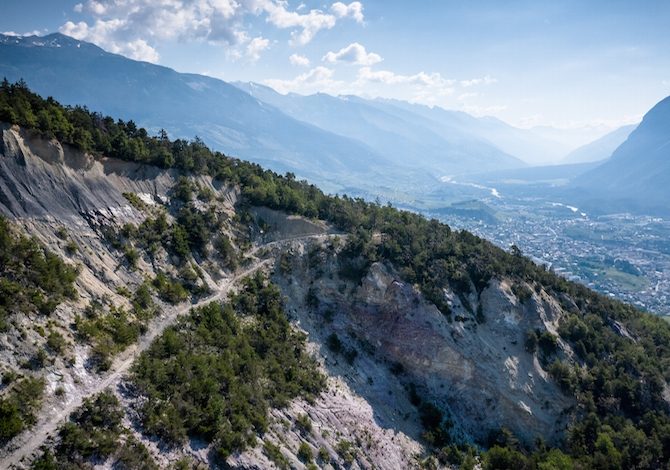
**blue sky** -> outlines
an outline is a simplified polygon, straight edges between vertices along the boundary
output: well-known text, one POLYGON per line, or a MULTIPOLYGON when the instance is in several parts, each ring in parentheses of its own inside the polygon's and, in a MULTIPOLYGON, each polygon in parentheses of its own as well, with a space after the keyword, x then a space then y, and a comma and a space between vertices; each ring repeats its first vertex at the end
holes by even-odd
POLYGON ((20 1, 3 0, 0 31, 19 34, 61 32, 95 43, 110 51, 165 65, 184 72, 205 73, 228 81, 243 80, 268 84, 283 92, 349 94, 397 98, 466 111, 476 115, 493 115, 518 126, 547 125, 562 127, 595 126, 602 130, 638 120, 646 111, 670 92, 670 1, 450 1, 422 1, 372 0, 333 2, 261 0, 146 0, 20 1))

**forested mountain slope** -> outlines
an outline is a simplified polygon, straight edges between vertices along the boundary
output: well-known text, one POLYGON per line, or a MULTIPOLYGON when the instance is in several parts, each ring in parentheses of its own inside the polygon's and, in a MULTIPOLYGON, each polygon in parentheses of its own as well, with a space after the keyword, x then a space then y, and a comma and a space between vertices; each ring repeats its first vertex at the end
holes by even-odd
POLYGON ((1 466, 48 468, 101 465, 123 468, 188 468, 194 465, 246 468, 398 468, 473 467, 477 462, 486 468, 662 468, 670 459, 670 326, 658 318, 573 284, 530 262, 516 248, 508 253, 473 235, 411 213, 357 199, 327 196, 313 185, 210 150, 200 142, 154 137, 136 126, 38 97, 21 84, 0 86, 0 119, 3 123, 0 153, 0 209, 7 219, 0 226, 1 283, 2 309, 1 466))

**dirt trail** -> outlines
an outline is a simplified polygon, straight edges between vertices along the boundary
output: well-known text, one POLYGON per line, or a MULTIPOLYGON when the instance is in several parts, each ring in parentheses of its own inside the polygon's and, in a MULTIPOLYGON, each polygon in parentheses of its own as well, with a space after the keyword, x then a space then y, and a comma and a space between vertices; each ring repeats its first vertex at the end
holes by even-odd
MULTIPOLYGON (((41 417, 33 428, 16 437, 0 456, 0 469, 7 469, 20 464, 22 460, 36 452, 45 441, 54 434, 60 424, 89 397, 98 394, 107 388, 117 384, 128 371, 136 358, 151 345, 154 340, 163 333, 166 328, 174 324, 179 317, 187 313, 192 309, 226 297, 237 281, 248 276, 270 262, 270 260, 254 260, 250 266, 238 272, 232 277, 222 280, 218 286, 217 293, 194 304, 190 304, 175 308, 152 321, 149 326, 146 334, 142 336, 136 344, 128 348, 117 356, 109 371, 101 377, 77 390, 75 398, 58 409, 41 417)), ((311 239, 321 239, 329 237, 329 234, 321 234, 288 238, 257 246, 245 254, 248 257, 252 257, 261 250, 279 246, 288 242, 311 239)))

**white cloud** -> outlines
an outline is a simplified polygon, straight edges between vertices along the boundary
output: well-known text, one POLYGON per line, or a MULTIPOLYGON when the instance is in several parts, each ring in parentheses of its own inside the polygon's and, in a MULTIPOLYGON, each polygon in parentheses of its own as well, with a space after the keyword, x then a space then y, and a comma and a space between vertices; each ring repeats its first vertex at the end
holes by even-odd
POLYGON ((293 65, 306 67, 310 65, 310 60, 305 56, 294 53, 290 56, 289 57, 289 62, 293 65))
POLYGON ((462 110, 477 117, 494 115, 503 111, 507 109, 507 105, 476 106, 478 105, 464 105, 462 110))
POLYGON ((399 74, 389 70, 374 70, 369 67, 361 67, 358 72, 358 76, 355 84, 358 88, 379 96, 385 96, 398 97, 413 102, 431 106, 436 105, 446 105, 448 99, 455 91, 455 80, 445 78, 438 72, 429 73, 422 71, 411 75, 399 74))
POLYGON ((1 33, 0 34, 2 34, 8 36, 22 37, 31 36, 41 35, 42 33, 41 31, 37 30, 32 30, 34 31, 30 31, 22 33, 18 33, 14 31, 5 31, 1 33))
POLYGON ((264 1, 263 10, 268 14, 267 21, 280 29, 301 28, 302 32, 293 31, 291 42, 294 45, 304 45, 310 42, 319 31, 323 29, 330 29, 336 25, 337 18, 334 16, 315 9, 309 11, 308 13, 302 14, 295 11, 287 11, 285 2, 264 1))
POLYGON ((81 39, 88 36, 89 27, 87 23, 82 21, 82 22, 75 23, 71 21, 68 21, 58 29, 62 33, 75 38, 76 39, 81 39))
POLYGON ((518 127, 525 128, 530 128, 541 124, 545 122, 545 117, 541 114, 536 114, 531 115, 527 116, 524 116, 519 119, 516 124, 518 127))
POLYGON ((89 0, 86 4, 86 9, 92 13, 96 15, 101 15, 105 14, 107 10, 107 6, 101 2, 94 0, 89 0))
POLYGON ((432 73, 428 74, 423 71, 413 75, 405 75, 397 74, 391 71, 385 70, 374 71, 369 67, 364 67, 359 70, 358 77, 358 81, 365 82, 373 82, 389 84, 412 84, 423 85, 433 87, 449 87, 455 83, 454 80, 445 79, 438 73, 432 73))
MULTIPOLYGON (((102 43, 107 42, 109 36, 113 33, 123 28, 125 21, 118 19, 113 19, 108 21, 98 20, 90 27, 87 22, 82 21, 75 23, 68 21, 60 28, 60 32, 76 39, 91 41, 97 43, 102 43)), ((109 45, 114 47, 114 43, 110 42, 109 45)))
POLYGON ((474 98, 479 96, 479 93, 475 92, 465 92, 467 93, 463 93, 458 96, 458 100, 461 101, 467 100, 471 98, 474 98))
POLYGON ((364 65, 368 66, 376 64, 383 60, 381 56, 375 53, 368 53, 363 45, 357 43, 353 43, 341 49, 337 52, 328 52, 321 60, 331 63, 335 63, 342 62, 351 64, 364 65))
POLYGON ((156 63, 159 59, 159 53, 143 39, 137 39, 126 43, 116 52, 138 60, 156 63))
POLYGON ((261 53, 269 47, 270 41, 267 39, 259 36, 252 39, 248 44, 246 50, 248 58, 253 62, 257 61, 260 57, 261 53))
MULTIPOLYGON (((320 65, 291 79, 270 79, 263 82, 281 93, 295 92, 302 94, 321 92, 335 95, 342 94, 354 94, 359 96, 395 98, 431 106, 443 106, 460 109, 478 115, 487 115, 499 113, 508 108, 504 105, 492 104, 481 106, 474 104, 470 100, 483 97, 482 93, 475 91, 468 87, 488 83, 495 83, 491 77, 461 81, 445 77, 438 72, 420 71, 416 73, 404 74, 389 70, 378 70, 370 66, 359 67, 355 78, 351 81, 336 80, 334 70, 320 65), (468 82, 467 86, 463 87, 462 82, 468 82)), ((324 62, 333 63, 348 62, 353 64, 368 61, 370 55, 360 44, 355 43, 337 52, 329 52, 323 58, 324 62)), ((297 63, 299 56, 290 58, 291 63, 297 63)), ((343 71, 345 75, 349 72, 343 71)))
POLYGON ((321 92, 336 94, 340 93, 345 89, 346 85, 344 82, 335 80, 332 78, 334 74, 333 70, 323 66, 318 66, 298 76, 291 80, 271 79, 265 80, 264 83, 279 92, 285 94, 291 92, 306 94, 321 92))
POLYGON ((157 51, 143 39, 139 38, 135 38, 130 40, 116 39, 116 33, 123 30, 126 26, 126 21, 119 19, 113 19, 108 21, 98 20, 90 27, 84 20, 77 23, 69 21, 64 24, 59 30, 60 32, 76 39, 89 41, 102 46, 111 52, 124 55, 133 59, 151 62, 156 62, 160 59, 157 51))
MULTIPOLYGON (((232 0, 192 0, 188 1, 174 0, 89 0, 80 7, 92 16, 93 20, 89 22, 81 21, 77 23, 69 21, 62 25, 59 31, 78 39, 92 42, 112 52, 123 54, 132 58, 154 62, 159 60, 158 51, 149 43, 159 40, 205 40, 243 46, 248 46, 252 40, 230 22, 239 4, 232 0)), ((256 41, 250 52, 257 53, 260 44, 256 41)), ((75 9, 80 9, 78 4, 75 9)))
POLYGON ((341 2, 336 2, 331 6, 331 10, 337 18, 342 18, 349 17, 353 18, 356 22, 360 23, 364 23, 363 6, 359 1, 355 1, 347 5, 341 2))
POLYGON ((291 10, 287 1, 283 0, 88 0, 74 6, 75 12, 89 14, 93 19, 76 23, 69 21, 61 26, 60 31, 79 39, 93 42, 106 49, 123 54, 134 54, 130 57, 146 60, 157 61, 159 57, 155 47, 156 43, 167 40, 188 41, 205 41, 228 46, 226 52, 229 57, 236 58, 246 56, 255 61, 268 46, 267 38, 253 37, 248 31, 248 16, 264 17, 268 23, 279 29, 289 29, 292 45, 304 45, 310 42, 320 30, 333 28, 341 18, 351 18, 362 23, 362 4, 355 2, 346 5, 340 2, 333 4, 330 12, 314 9, 307 11, 304 6, 291 10))
POLYGON ((462 80, 460 83, 461 86, 465 88, 483 84, 483 85, 487 85, 497 83, 497 79, 490 77, 488 75, 482 78, 476 78, 468 80, 462 80))

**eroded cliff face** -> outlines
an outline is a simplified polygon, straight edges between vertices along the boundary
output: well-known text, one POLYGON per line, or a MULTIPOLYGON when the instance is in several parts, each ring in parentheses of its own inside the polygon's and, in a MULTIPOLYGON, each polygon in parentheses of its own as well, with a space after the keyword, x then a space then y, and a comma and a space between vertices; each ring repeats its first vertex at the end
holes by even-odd
MULTIPOLYGON (((276 444, 294 468, 305 468, 297 453, 303 441, 315 452, 327 452, 332 463, 323 466, 349 465, 353 468, 415 468, 427 456, 420 416, 410 392, 413 388, 423 401, 437 404, 453 424, 452 433, 456 440, 485 440, 490 431, 506 427, 528 442, 541 435, 546 440, 559 439, 572 403, 548 376, 536 354, 524 350, 524 334, 529 330, 555 331, 562 312, 557 301, 541 290, 520 303, 506 279, 495 279, 480 294, 472 293, 466 299, 481 316, 468 311, 448 285, 444 292, 452 307, 451 321, 423 297, 416 287, 404 283, 393 267, 375 262, 358 283, 339 277, 338 257, 347 238, 322 222, 293 217, 264 208, 252 208, 249 228, 253 247, 244 252, 249 266, 267 271, 282 290, 293 325, 307 334, 310 347, 328 378, 328 388, 315 402, 294 401, 285 409, 272 411, 272 423, 263 439, 276 444), (297 421, 306 414, 313 426, 310 432, 299 429, 297 421), (341 451, 342 441, 352 443, 352 456, 341 451), (341 351, 329 346, 334 335, 342 342, 341 351)), ((81 400, 104 377, 87 367, 90 349, 73 334, 70 324, 94 299, 129 307, 121 288, 135 287, 158 272, 171 270, 169 254, 161 252, 151 258, 141 253, 136 267, 130 270, 104 236, 106 228, 140 223, 151 213, 168 205, 179 173, 111 159, 98 160, 81 152, 3 124, 0 146, 0 212, 81 270, 77 283, 78 299, 61 304, 52 319, 73 344, 72 355, 45 366, 49 392, 37 426, 81 400), (124 193, 137 196, 147 208, 142 211, 130 204, 124 193), (54 394, 59 387, 65 389, 62 397, 54 394), (67 249, 70 241, 76 245, 76 250, 67 249)), ((38 317, 18 320, 27 338, 0 334, 2 362, 16 369, 44 340, 34 328, 47 322, 38 317)), ((134 427, 136 437, 145 443, 160 464, 166 466, 184 454, 210 465, 209 448, 193 442, 182 448, 167 448, 143 435, 141 428, 134 427)), ((232 220, 237 213, 238 190, 203 176, 190 179, 215 195, 209 205, 232 220)), ((201 273, 201 282, 215 292, 224 282, 236 283, 235 273, 219 264, 214 258, 193 259, 201 273)), ((274 465, 260 447, 229 457, 228 465, 242 468, 267 468, 274 465)), ((123 395, 123 374, 108 383, 127 405, 127 423, 133 425, 133 402, 123 395)), ((177 314, 175 308, 160 302, 163 313, 157 324, 177 314)), ((232 237, 239 228, 231 222, 222 228, 232 237)), ((568 357, 572 354, 561 342, 559 354, 568 357)))
MULTIPOLYGON (((484 441, 490 432, 505 427, 529 443, 541 435, 545 440, 559 439, 566 423, 567 412, 575 403, 561 391, 542 366, 537 354, 525 351, 524 338, 528 330, 555 331, 561 312, 558 303, 544 292, 534 292, 530 299, 522 303, 516 298, 506 280, 494 280, 479 296, 472 294, 468 300, 477 308, 480 304, 484 319, 478 322, 475 315, 467 311, 454 293, 447 289, 444 294, 451 300, 453 313, 451 321, 423 297, 416 288, 402 281, 393 268, 375 262, 358 286, 338 278, 334 254, 329 257, 327 247, 317 269, 293 269, 289 279, 279 278, 301 323, 322 345, 333 331, 343 342, 360 353, 351 367, 335 356, 327 361, 337 373, 342 374, 353 384, 359 384, 370 393, 376 409, 385 410, 383 421, 390 423, 414 412, 414 407, 407 404, 405 396, 390 399, 382 393, 375 394, 375 386, 365 387, 369 363, 401 371, 395 374, 377 371, 373 381, 402 384, 400 388, 413 384, 424 398, 438 404, 450 413, 458 436, 484 441), (306 308, 304 301, 310 287, 320 300, 317 308, 306 308)), ((561 355, 571 355, 568 346, 561 343, 561 355)))
MULTIPOLYGON (((8 217, 22 232, 35 237, 49 249, 81 270, 76 283, 78 298, 61 304, 50 318, 33 315, 13 319, 16 329, 0 334, 0 357, 5 367, 17 371, 44 346, 45 339, 40 332, 51 327, 62 333, 72 346, 67 355, 50 361, 37 374, 46 378, 46 397, 34 428, 0 449, 0 461, 25 466, 56 431, 55 424, 64 420, 73 409, 102 385, 107 384, 121 400, 128 412, 124 422, 147 447, 161 467, 167 467, 185 455, 214 467, 209 446, 194 442, 182 448, 169 448, 144 435, 138 426, 133 408, 137 403, 124 392, 127 387, 122 374, 99 373, 90 367, 91 348, 77 337, 71 326, 92 302, 130 309, 130 301, 123 293, 123 287, 132 291, 147 278, 171 269, 169 256, 162 251, 150 258, 141 252, 136 268, 129 269, 120 252, 105 239, 105 230, 142 222, 153 211, 162 210, 170 201, 179 173, 111 159, 97 159, 52 140, 47 140, 18 128, 2 125, 0 147, 0 213, 8 217), (124 193, 136 195, 147 208, 142 211, 130 204, 124 193), (12 460, 13 452, 31 446, 22 463, 12 460)), ((382 427, 377 424, 374 410, 370 403, 339 377, 329 376, 327 391, 314 402, 295 401, 288 408, 273 411, 270 429, 262 439, 275 443, 294 469, 307 467, 297 456, 299 444, 306 441, 316 453, 326 452, 331 463, 326 468, 345 464, 345 459, 352 459, 351 468, 411 468, 417 466, 425 452, 423 444, 392 427, 382 427), (312 424, 312 432, 298 431, 295 422, 305 414, 312 424), (342 442, 352 443, 350 457, 337 450, 342 442)), ((275 255, 283 251, 282 239, 304 247, 312 243, 310 237, 327 237, 330 229, 326 224, 259 208, 251 210, 258 223, 247 228, 257 242, 256 247, 246 251, 247 265, 267 271, 271 270, 275 255)), ((192 182, 212 192, 216 210, 234 219, 239 191, 203 176, 190 178, 192 182)), ((229 282, 235 284, 236 274, 213 258, 193 259, 204 281, 215 294, 218 286, 229 282)), ((228 465, 241 468, 271 468, 275 465, 264 452, 260 441, 256 449, 228 458, 228 465)), ((188 313, 188 305, 173 307, 155 298, 163 313, 149 325, 148 337, 155 328, 162 327, 181 310, 188 313)), ((114 364, 131 361, 137 347, 132 346, 120 354, 114 364)), ((222 228, 232 239, 239 228, 231 222, 222 228)), ((319 346, 312 342, 313 353, 319 355, 319 346)), ((102 464, 101 469, 113 465, 112 461, 102 464)))
MULTIPOLYGON (((156 167, 106 158, 98 160, 70 146, 63 147, 58 141, 45 139, 28 131, 0 123, 3 138, 0 142, 0 212, 13 217, 54 220, 66 223, 72 222, 86 226, 89 220, 107 219, 116 224, 141 220, 143 216, 129 204, 123 193, 136 193, 149 205, 158 204, 169 200, 170 194, 179 175, 176 170, 163 170, 156 167)), ((205 185, 222 197, 222 208, 232 211, 238 192, 204 176, 195 178, 198 183, 205 185)))

